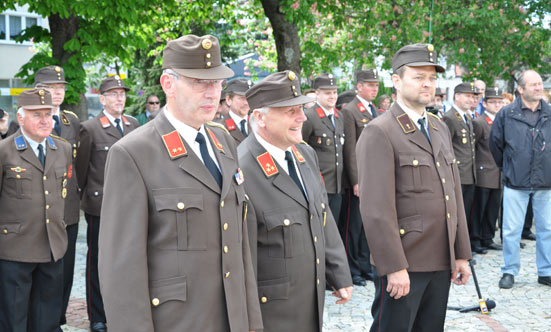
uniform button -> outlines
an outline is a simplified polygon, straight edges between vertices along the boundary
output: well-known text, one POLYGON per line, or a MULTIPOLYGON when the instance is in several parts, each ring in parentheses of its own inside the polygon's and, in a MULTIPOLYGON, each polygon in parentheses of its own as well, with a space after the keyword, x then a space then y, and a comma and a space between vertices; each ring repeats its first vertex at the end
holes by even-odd
POLYGON ((249 198, 249 197, 246 193, 245 195, 245 198, 248 202, 249 198))
POLYGON ((340 165, 338 164, 340 163, 336 162, 336 166, 340 165))
POLYGON ((321 208, 324 209, 326 208, 324 207, 326 207, 324 203, 321 203, 321 208))
POLYGON ((98 192, 94 192, 94 196, 98 196, 100 194, 98 192))
POLYGON ((310 220, 314 219, 313 218, 313 214, 310 215, 310 220))
POLYGON ((46 205, 45 208, 47 210, 51 207, 48 205, 46 205))
POLYGON ((184 210, 185 206, 186 205, 182 202, 178 202, 180 203, 177 203, 177 208, 180 210, 184 210))
POLYGON ((230 272, 229 271, 225 273, 225 278, 229 278, 230 276, 230 272))
POLYGON ((108 148, 107 145, 106 147, 105 145, 104 150, 106 150, 107 152, 108 148))
POLYGON ((7 231, 9 230, 5 229, 3 230, 4 234, 7 234, 9 232, 7 231))
POLYGON ((320 280, 318 278, 317 280, 317 285, 321 284, 320 283, 320 280))
POLYGON ((158 306, 160 304, 160 300, 157 298, 153 298, 152 301, 152 305, 154 306, 158 306))
POLYGON ((451 218, 451 214, 449 213, 447 213, 447 218, 450 219, 451 218))
POLYGON ((446 201, 449 201, 450 198, 449 195, 446 195, 445 197, 446 201))
POLYGON ((229 226, 228 227, 228 223, 224 223, 223 228, 224 232, 225 231, 227 230, 229 226))
POLYGON ((222 209, 224 206, 224 201, 221 201, 220 206, 222 209))
POLYGON ((412 165, 413 163, 413 166, 417 167, 419 165, 419 161, 417 160, 413 160, 412 165))
POLYGON ((404 235, 405 234, 405 230, 404 229, 400 229, 400 231, 399 229, 400 235, 404 235))
POLYGON ((49 224, 50 222, 50 220, 48 219, 46 219, 46 224, 49 224))
POLYGON ((314 241, 316 244, 318 240, 317 236, 314 236, 314 241))
POLYGON ((437 161, 436 163, 437 167, 440 167, 440 163, 437 161))
POLYGON ((262 298, 261 296, 261 301, 262 303, 266 303, 268 299, 266 298, 268 297, 263 296, 262 298))
POLYGON ((445 184, 446 182, 445 178, 442 178, 442 183, 445 184))
POLYGON ((338 155, 340 154, 336 153, 336 157, 340 156, 338 155))
POLYGON ((46 196, 47 194, 48 196, 49 192, 47 190, 44 192, 46 196))
POLYGON ((319 257, 318 259, 317 257, 316 262, 319 266, 320 262, 319 257))
POLYGON ((460 161, 458 159, 457 162, 458 166, 460 163, 460 161))
POLYGON ((46 181, 47 179, 47 177, 45 176, 43 176, 43 180, 46 181))
POLYGON ((228 253, 229 251, 229 250, 228 246, 225 245, 223 249, 224 253, 228 253))
POLYGON ((453 160, 454 164, 456 161, 455 157, 453 160))
POLYGON ((16 176, 17 179, 20 179, 21 177, 18 173, 16 176))
POLYGON ((285 226, 289 226, 290 224, 290 223, 289 219, 284 219, 283 223, 285 226))

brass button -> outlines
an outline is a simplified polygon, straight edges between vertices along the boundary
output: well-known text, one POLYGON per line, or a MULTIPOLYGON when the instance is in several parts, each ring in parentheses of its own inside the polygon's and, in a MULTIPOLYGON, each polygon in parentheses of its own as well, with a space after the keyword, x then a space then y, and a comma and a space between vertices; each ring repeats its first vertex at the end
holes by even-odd
POLYGON ((209 53, 207 53, 206 56, 206 58, 210 59, 211 58, 211 54, 209 53))
POLYGON ((458 166, 460 163, 460 161, 458 159, 457 162, 458 166))
POLYGON ((313 214, 310 215, 310 220, 314 219, 313 218, 313 214))
POLYGON ((186 205, 182 202, 178 202, 180 203, 177 203, 177 208, 180 210, 184 210, 185 206, 186 205))
POLYGON ((210 61, 206 63, 207 67, 210 67, 211 66, 211 62, 210 61))
POLYGON ((223 249, 224 253, 228 253, 229 251, 229 250, 228 246, 225 245, 223 249))
POLYGON ((50 222, 50 220, 48 219, 46 219, 46 224, 49 224, 50 222))
POLYGON ((46 189, 45 194, 46 195, 50 194, 49 193, 46 189))
POLYGON ((220 206, 222 209, 224 206, 224 201, 221 201, 220 206))
POLYGON ((248 202, 249 198, 249 197, 246 193, 245 195, 245 198, 248 202))
POLYGON ((404 235, 405 234, 405 230, 404 229, 400 229, 400 231, 399 229, 400 235, 404 235))
POLYGON ((321 284, 320 283, 320 280, 318 278, 317 280, 317 285, 321 284))
POLYGON ((160 304, 160 300, 157 298, 153 298, 152 301, 152 305, 154 306, 158 306, 160 304))
POLYGON ((47 210, 51 207, 48 205, 46 205, 45 208, 47 210))
POLYGON ((285 226, 289 226, 290 224, 290 223, 289 219, 284 219, 283 223, 285 226))
POLYGON ((325 209, 325 204, 323 203, 321 203, 321 208, 324 209, 325 209))
POLYGON ((318 240, 317 236, 314 236, 314 241, 316 244, 318 240))
POLYGON ((9 232, 7 231, 9 230, 5 229, 3 230, 4 234, 7 234, 9 232))
POLYGON ((442 178, 442 183, 445 184, 446 182, 445 178, 442 178))
POLYGON ((445 197, 446 201, 449 201, 450 198, 449 195, 446 195, 445 197))
POLYGON ((316 262, 319 266, 320 262, 319 257, 318 259, 317 257, 316 262))
POLYGON ((16 176, 17 179, 20 179, 21 177, 18 173, 16 176))
POLYGON ((449 213, 447 213, 447 218, 450 219, 451 218, 451 214, 449 213))
POLYGON ((229 270, 228 272, 225 273, 225 278, 229 278, 230 274, 229 270))
POLYGON ((224 223, 223 228, 224 232, 225 231, 227 230, 229 226, 228 227, 228 223, 224 223))
POLYGON ((437 167, 440 167, 440 163, 437 161, 436 163, 437 167))
POLYGON ((43 180, 46 181, 47 179, 47 177, 45 176, 43 176, 43 180))
POLYGON ((419 161, 417 160, 413 160, 412 164, 413 164, 414 167, 417 167, 419 165, 419 161))
POLYGON ((264 296, 262 298, 261 296, 261 301, 262 303, 266 303, 268 299, 264 296))
POLYGON ((453 160, 454 164, 456 161, 455 157, 453 160))

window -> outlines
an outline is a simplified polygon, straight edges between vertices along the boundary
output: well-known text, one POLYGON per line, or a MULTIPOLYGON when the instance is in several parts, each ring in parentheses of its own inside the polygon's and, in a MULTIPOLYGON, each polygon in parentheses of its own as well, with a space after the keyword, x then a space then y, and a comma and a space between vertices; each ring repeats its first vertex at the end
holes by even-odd
POLYGON ((9 18, 10 36, 10 40, 14 40, 21 35, 22 27, 22 17, 20 16, 14 16, 10 15, 9 18))
POLYGON ((35 25, 37 25, 37 20, 38 22, 37 18, 26 17, 26 28, 29 28, 35 25))
POLYGON ((4 15, 0 15, 0 40, 2 40, 6 39, 6 16, 4 15))
POLYGON ((10 43, 14 43, 17 38, 21 36, 23 30, 39 24, 39 17, 34 17, 19 15, 15 14, 15 15, 5 13, 0 15, 0 41, 7 41, 10 43))

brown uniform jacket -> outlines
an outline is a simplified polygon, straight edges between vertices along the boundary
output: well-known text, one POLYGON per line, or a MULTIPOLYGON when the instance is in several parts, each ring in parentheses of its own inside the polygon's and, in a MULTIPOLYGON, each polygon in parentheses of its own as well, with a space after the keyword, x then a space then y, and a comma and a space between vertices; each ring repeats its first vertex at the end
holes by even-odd
MULTIPOLYGON (((344 120, 344 128, 345 140, 344 145, 345 185, 351 187, 356 184, 358 184, 358 175, 356 151, 356 145, 362 131, 373 118, 370 109, 366 109, 361 101, 356 96, 352 101, 345 106, 341 112, 344 120)), ((384 114, 382 112, 376 111, 378 115, 384 114)), ((375 140, 372 144, 376 144, 375 140)))
POLYGON ((234 143, 224 129, 216 126, 205 126, 217 138, 208 137, 221 169, 224 184, 220 188, 201 160, 192 150, 169 122, 164 112, 114 145, 108 155, 99 240, 99 273, 101 289, 109 330, 118 332, 185 331, 217 332, 222 331, 241 332, 263 328, 246 227, 243 219, 246 197, 243 185, 237 183, 235 176, 239 169, 234 143))
POLYGON ((471 118, 468 125, 457 111, 454 106, 444 114, 443 120, 448 127, 452 138, 453 149, 460 174, 461 180, 461 184, 468 185, 476 184, 475 155, 475 137, 471 118))
POLYGON ((493 122, 484 112, 482 115, 473 120, 473 128, 476 139, 476 171, 477 175, 476 180, 477 180, 476 185, 480 187, 495 189, 501 188, 501 172, 494 160, 489 147, 489 139, 491 130, 491 126, 493 122))
POLYGON ((343 118, 336 109, 334 112, 334 116, 335 127, 332 122, 325 114, 322 108, 317 103, 314 106, 306 110, 307 121, 303 122, 302 132, 303 140, 313 147, 317 155, 321 172, 327 193, 332 194, 340 193, 342 185, 343 161, 343 147, 345 140, 343 118))
MULTIPOLYGON (((77 151, 76 169, 79 188, 81 189, 81 209, 88 214, 96 216, 100 215, 101 206, 103 195, 104 173, 105 165, 108 152, 112 145, 122 137, 119 132, 111 123, 102 110, 95 118, 82 122, 80 130, 80 145, 77 151)), ((123 130, 125 136, 138 127, 139 125, 138 121, 132 117, 123 116, 123 130)))
POLYGON ((258 294, 260 300, 265 332, 278 331, 321 331, 325 293, 325 279, 337 289, 352 285, 346 254, 327 201, 327 196, 322 184, 315 152, 305 144, 296 145, 295 157, 309 199, 307 201, 298 186, 261 145, 253 133, 238 147, 239 159, 243 171, 245 188, 251 203, 248 208, 247 221, 253 260, 257 274, 258 294))
POLYGON ((444 124, 436 116, 428 115, 428 129, 432 145, 404 112, 398 104, 394 104, 389 110, 368 125, 367 130, 361 136, 357 146, 360 196, 360 208, 373 261, 380 276, 405 269, 411 272, 454 270, 456 259, 471 259, 471 251, 463 203, 458 169, 454 157, 449 132, 444 124))
POLYGON ((0 259, 21 262, 44 263, 59 260, 65 254, 67 243, 66 225, 63 220, 64 206, 64 198, 67 193, 67 180, 72 175, 68 172, 71 161, 71 148, 68 143, 51 136, 47 138, 45 167, 42 166, 39 160, 22 134, 20 129, 15 134, 0 142, 0 169, 2 173, 0 180, 0 259))
MULTIPOLYGON (((222 124, 228 131, 232 137, 235 141, 236 146, 238 145, 246 138, 241 131, 241 127, 240 123, 235 123, 235 122, 231 117, 229 114, 227 114, 216 120, 216 122, 222 124)), ((252 131, 249 120, 248 122, 247 120, 247 132, 249 135, 252 131)))

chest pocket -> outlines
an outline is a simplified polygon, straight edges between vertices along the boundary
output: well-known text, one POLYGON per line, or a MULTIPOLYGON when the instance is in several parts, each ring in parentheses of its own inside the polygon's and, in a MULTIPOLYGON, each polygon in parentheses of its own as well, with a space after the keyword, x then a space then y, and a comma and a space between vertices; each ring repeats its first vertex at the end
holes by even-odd
POLYGON ((95 150, 98 152, 103 151, 106 153, 108 152, 113 144, 112 142, 97 142, 95 145, 95 150))
POLYGON ((160 249, 197 250, 207 250, 207 227, 202 215, 203 205, 203 194, 201 190, 196 188, 169 188, 165 189, 158 189, 152 190, 157 211, 161 214, 160 218, 163 222, 163 225, 157 225, 160 249), (173 239, 176 233, 176 241, 164 240, 162 239, 173 239))
POLYGON ((278 209, 264 212, 264 218, 267 231, 267 235, 269 249, 268 251, 270 257, 281 258, 290 258, 302 255, 304 252, 304 245, 303 218, 304 218, 303 213, 289 210, 291 209, 278 209))
POLYGON ((32 171, 29 169, 22 171, 17 172, 11 168, 21 169, 19 167, 5 166, 4 169, 4 177, 2 187, 3 190, 6 195, 15 197, 18 199, 31 199, 32 187, 32 171))
POLYGON ((400 178, 404 191, 419 192, 417 193, 426 192, 433 192, 431 180, 431 169, 433 162, 431 158, 427 156, 410 154, 401 154, 399 157, 400 170, 399 171, 402 176, 400 178))

